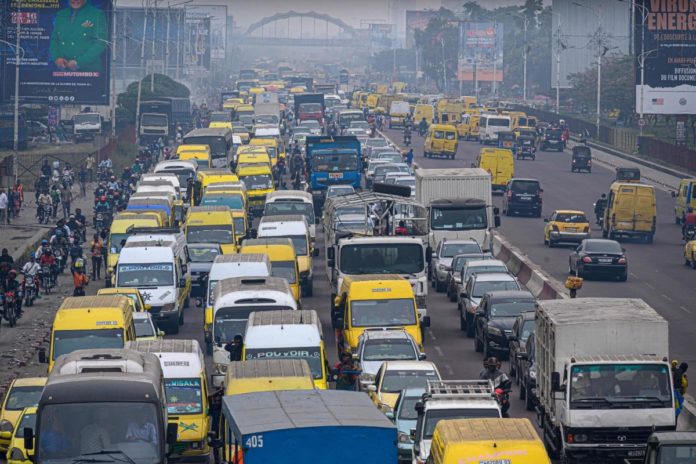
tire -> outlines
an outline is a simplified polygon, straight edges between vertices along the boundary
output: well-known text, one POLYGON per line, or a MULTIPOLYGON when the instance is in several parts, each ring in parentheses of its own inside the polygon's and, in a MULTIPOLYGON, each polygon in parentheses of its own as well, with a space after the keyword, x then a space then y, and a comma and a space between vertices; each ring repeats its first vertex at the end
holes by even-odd
POLYGON ((588 174, 591 173, 591 168, 588 169, 588 174))
POLYGON ((482 344, 482 351, 484 359, 488 359, 491 355, 491 351, 490 351, 485 335, 482 344))
POLYGON ((525 408, 527 411, 531 411, 535 410, 533 401, 531 395, 529 394, 525 391, 525 408))
POLYGON ((543 242, 544 246, 549 246, 549 242, 545 237, 543 242))
MULTIPOLYGON (((473 320, 467 318, 467 325, 466 329, 467 333, 467 337, 471 338, 474 337, 475 328, 473 320)), ((464 317, 468 317, 468 313, 464 308, 464 312, 466 313, 464 317)))
POLYGON ((306 296, 311 297, 313 296, 313 280, 309 280, 308 283, 306 290, 306 296))
POLYGON ((555 244, 550 238, 548 241, 548 246, 549 248, 553 248, 555 245, 555 244))
POLYGON ((618 280, 622 282, 626 282, 627 280, 628 275, 627 272, 618 276, 618 280))
POLYGON ((514 369, 514 364, 512 361, 512 356, 510 356, 510 362, 509 377, 514 378, 516 378, 516 382, 518 383, 518 379, 516 369, 514 369))
POLYGON ((646 243, 648 244, 652 244, 654 240, 654 236, 651 234, 646 236, 646 243))
POLYGON ((465 318, 460 314, 459 318, 460 322, 460 331, 466 331, 467 327, 466 326, 465 318))
POLYGON ((526 394, 525 384, 523 379, 521 379, 519 385, 519 391, 518 395, 520 400, 525 400, 526 394))
POLYGON ((177 322, 178 326, 180 326, 184 325, 185 319, 185 310, 184 312, 182 307, 182 310, 179 315, 177 322))
MULTIPOLYGON (((484 349, 483 343, 480 342, 478 337, 475 335, 473 339, 475 352, 482 352, 484 349)), ((485 354, 484 357, 485 358, 486 358, 485 354)))

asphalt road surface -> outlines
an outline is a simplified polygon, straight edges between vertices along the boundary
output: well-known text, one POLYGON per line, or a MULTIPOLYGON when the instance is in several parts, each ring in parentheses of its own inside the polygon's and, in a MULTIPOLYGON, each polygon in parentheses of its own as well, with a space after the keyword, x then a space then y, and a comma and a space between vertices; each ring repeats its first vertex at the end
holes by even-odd
MULTIPOLYGON (((696 364, 696 344, 693 339, 696 313, 694 284, 696 276, 693 270, 683 265, 683 245, 680 226, 675 225, 673 211, 674 201, 666 188, 658 185, 656 189, 658 218, 656 236, 653 244, 622 241, 622 246, 626 249, 629 271, 628 282, 586 280, 579 293, 579 297, 630 297, 643 299, 670 322, 670 358, 696 364)), ((538 178, 543 188, 543 215, 548 217, 556 208, 584 210, 590 220, 594 219, 593 203, 603 193, 607 193, 614 178, 614 168, 594 160, 592 173, 570 173, 570 149, 563 152, 537 152, 536 161, 524 160, 515 161, 515 175, 519 177, 538 178)), ((562 282, 567 277, 569 256, 572 247, 547 248, 543 243, 544 219, 519 216, 503 217, 500 231, 511 243, 521 249, 535 263, 543 268, 548 275, 562 282)), ((469 167, 476 157, 481 147, 478 142, 461 141, 456 160, 427 159, 422 156, 423 139, 414 133, 413 137, 414 161, 422 168, 455 167, 469 167)), ((387 130, 386 134, 396 143, 403 142, 402 132, 387 130)), ((592 235, 601 239, 601 230, 593 224, 592 235)), ((494 204, 501 206, 503 200, 498 195, 494 200, 494 204)), ((456 313, 454 309, 449 323, 454 325, 456 313)), ((636 339, 636 347, 639 353, 641 341, 636 339)), ((616 164, 621 165, 623 160, 616 158, 616 164)), ((434 301, 442 300, 438 294, 434 301)), ((451 345, 443 340, 441 345, 451 345)))

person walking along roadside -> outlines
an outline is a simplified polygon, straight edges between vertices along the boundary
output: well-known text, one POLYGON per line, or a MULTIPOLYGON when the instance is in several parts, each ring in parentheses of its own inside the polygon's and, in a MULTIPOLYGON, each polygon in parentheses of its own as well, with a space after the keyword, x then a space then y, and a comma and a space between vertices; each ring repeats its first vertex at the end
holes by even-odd
POLYGON ((91 243, 92 263, 92 280, 100 280, 103 248, 103 243, 98 234, 94 233, 93 239, 91 243))
POLYGON ((7 194, 5 193, 5 189, 0 189, 0 224, 9 224, 8 209, 9 204, 9 200, 7 194))

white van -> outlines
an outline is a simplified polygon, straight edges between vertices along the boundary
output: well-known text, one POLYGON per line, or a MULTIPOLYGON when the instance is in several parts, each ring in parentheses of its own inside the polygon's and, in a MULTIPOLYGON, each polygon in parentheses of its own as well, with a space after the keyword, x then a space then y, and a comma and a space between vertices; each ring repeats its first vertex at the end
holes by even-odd
POLYGON ((298 263, 298 268, 300 275, 300 283, 303 296, 313 296, 313 262, 312 257, 318 255, 318 250, 313 248, 306 217, 301 215, 280 215, 278 216, 265 216, 261 218, 258 228, 257 238, 278 237, 286 237, 291 239, 294 247, 298 263))
POLYGON ((188 179, 192 177, 195 181, 198 168, 198 164, 194 161, 190 160, 166 160, 160 162, 155 166, 153 171, 155 174, 164 173, 172 173, 176 175, 179 181, 182 196, 185 197, 187 187, 188 183, 188 179))
POLYGON ((203 352, 196 340, 176 339, 166 339, 164 340, 148 340, 128 342, 125 348, 144 353, 152 353, 158 358, 163 372, 169 422, 179 424, 179 428, 175 450, 171 457, 189 460, 202 460, 207 461, 210 454, 210 448, 207 442, 207 433, 211 425, 211 417, 208 413, 209 408, 208 399, 209 392, 203 352))
POLYGON ((142 174, 140 179, 140 183, 153 182, 166 182, 172 185, 177 191, 181 198, 186 192, 186 184, 183 185, 183 193, 182 191, 182 187, 176 174, 172 172, 161 172, 156 174, 150 173, 142 174))
POLYGON ((235 335, 244 335, 249 317, 252 312, 272 311, 274 310, 293 311, 297 310, 297 304, 286 280, 281 278, 269 277, 257 277, 255 278, 234 278, 221 280, 215 291, 215 299, 211 333, 206 333, 206 341, 208 350, 213 356, 214 370, 211 380, 212 384, 218 386, 224 379, 227 365, 230 361, 229 354, 224 348, 225 344, 233 341, 235 335))
POLYGON ((328 389, 328 366, 326 356, 321 323, 316 311, 310 310, 300 310, 296 311, 275 311, 253 312, 249 317, 244 338, 243 360, 262 359, 303 359, 307 361, 312 372, 316 388, 323 389, 328 389))
POLYGON ((160 329, 168 333, 176 334, 184 321, 184 308, 188 306, 188 298, 191 284, 190 278, 186 273, 184 241, 182 236, 168 236, 163 234, 159 239, 156 235, 130 236, 121 251, 115 270, 115 287, 126 287, 139 289, 145 303, 151 305, 150 313, 160 329))
POLYGON ((153 181, 147 180, 149 181, 140 181, 136 187, 135 193, 164 193, 173 195, 176 202, 181 199, 179 190, 170 182, 165 180, 153 181))
POLYGON ((410 115, 410 104, 406 101, 392 101, 389 112, 389 128, 398 127, 403 127, 405 124, 407 116, 410 115))
POLYGON ((484 144, 497 143, 499 132, 511 131, 511 118, 505 115, 491 114, 481 114, 479 121, 479 142, 484 144))
POLYGON ((280 190, 271 193, 267 196, 263 216, 284 215, 294 215, 299 214, 305 216, 310 229, 310 234, 313 244, 316 239, 315 215, 312 194, 306 191, 294 190, 280 190))
MULTIPOLYGON (((214 293, 216 285, 220 280, 237 277, 267 277, 271 275, 271 264, 267 254, 251 253, 249 254, 239 254, 219 255, 215 257, 208 276, 208 284, 205 303, 206 310, 210 309, 214 303, 214 293)), ((204 302, 197 302, 200 306, 204 302)))

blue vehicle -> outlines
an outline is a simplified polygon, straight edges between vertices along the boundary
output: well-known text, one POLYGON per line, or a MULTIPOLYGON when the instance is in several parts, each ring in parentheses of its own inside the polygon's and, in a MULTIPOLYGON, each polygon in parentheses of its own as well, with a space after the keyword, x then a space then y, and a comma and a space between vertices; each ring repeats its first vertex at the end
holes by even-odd
POLYGON ((223 462, 242 462, 246 464, 290 464, 305 463, 342 464, 353 461, 363 464, 397 464, 397 429, 374 405, 368 396, 361 392, 330 390, 285 390, 227 396, 223 398, 220 435, 225 440, 216 441, 216 452, 223 451, 223 462))
POLYGON ((168 217, 172 217, 172 211, 171 206, 169 202, 163 199, 162 200, 153 198, 132 198, 128 203, 125 211, 136 211, 157 210, 164 211, 168 217))
POLYGON ((385 414, 394 422, 397 428, 398 436, 398 461, 412 461, 412 451, 414 443, 410 435, 410 431, 416 428, 418 415, 415 407, 418 402, 422 400, 425 389, 421 388, 410 388, 402 390, 395 405, 394 412, 390 411, 385 414))
POLYGON ((325 196, 326 190, 330 185, 352 185, 355 190, 359 190, 361 186, 362 160, 360 143, 356 136, 337 136, 333 137, 323 136, 307 136, 306 141, 306 155, 309 178, 308 183, 314 199, 315 206, 320 208, 325 196))

